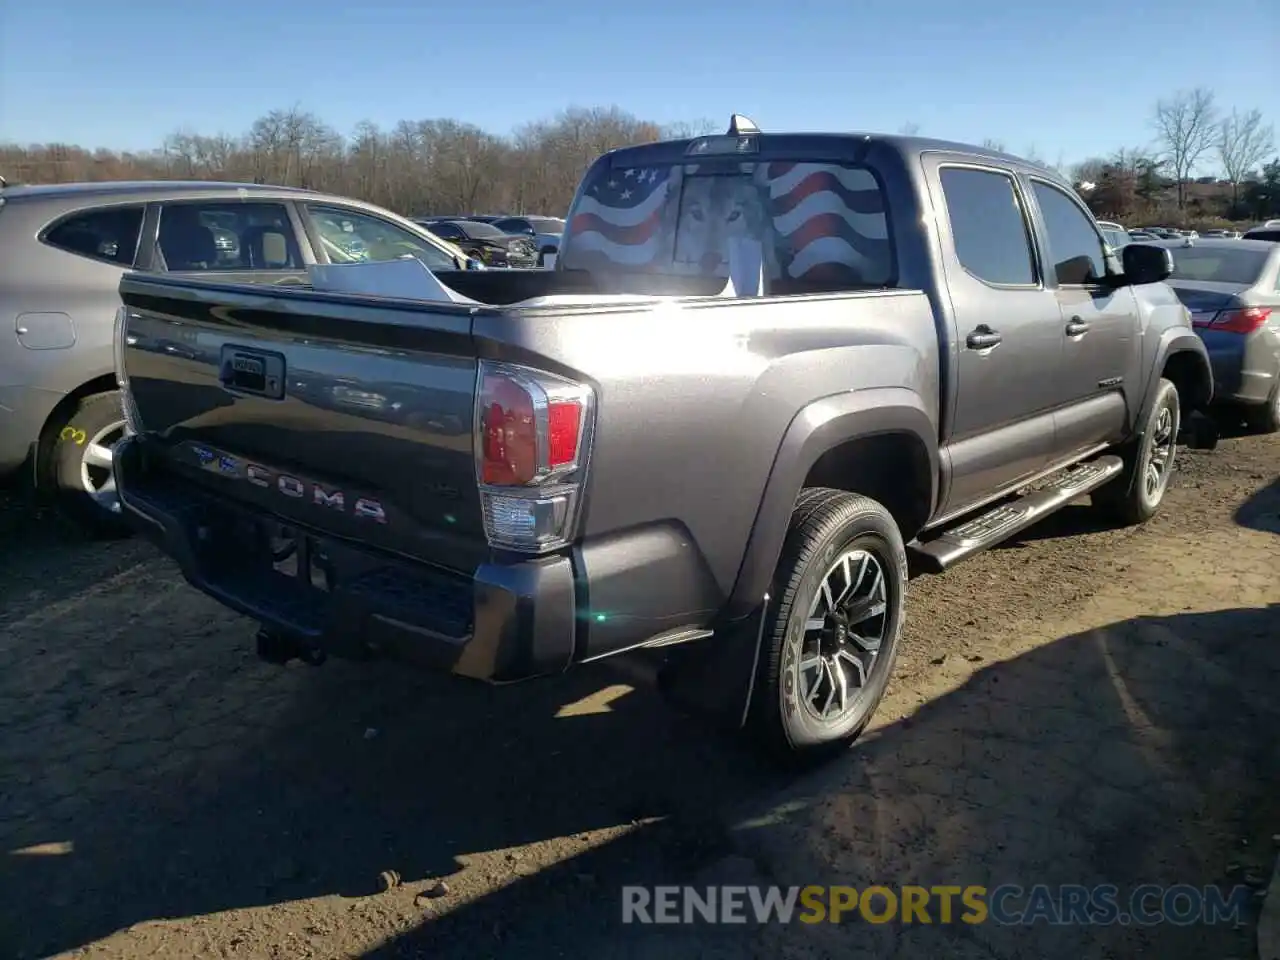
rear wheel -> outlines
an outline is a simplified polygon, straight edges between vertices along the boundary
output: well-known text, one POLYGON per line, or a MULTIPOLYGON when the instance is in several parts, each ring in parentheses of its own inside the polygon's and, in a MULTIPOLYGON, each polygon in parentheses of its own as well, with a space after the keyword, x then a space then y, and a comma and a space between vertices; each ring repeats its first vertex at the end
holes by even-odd
POLYGON ((128 534, 128 529, 123 520, 112 469, 114 447, 127 433, 119 392, 111 391, 85 397, 50 424, 42 441, 40 455, 40 486, 53 494, 60 513, 83 530, 95 536, 114 537, 128 534))
POLYGON ((851 742, 865 728, 881 700, 893 668, 902 627, 907 568, 904 544, 894 519, 882 505, 867 498, 831 489, 812 489, 800 497, 774 578, 776 605, 768 614, 751 717, 754 732, 764 748, 786 759, 816 759, 851 742))
POLYGON ((1246 413, 1247 422, 1252 429, 1265 433, 1271 433, 1280 432, 1280 382, 1273 389, 1269 399, 1264 405, 1250 409, 1246 413))

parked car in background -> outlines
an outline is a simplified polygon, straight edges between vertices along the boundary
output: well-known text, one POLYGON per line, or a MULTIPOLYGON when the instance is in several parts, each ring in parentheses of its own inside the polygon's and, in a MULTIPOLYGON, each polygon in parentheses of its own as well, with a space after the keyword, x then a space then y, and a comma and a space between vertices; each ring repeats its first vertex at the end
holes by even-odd
POLYGON ((1128 231, 1131 242, 1146 242, 1163 239, 1155 234, 1148 233, 1141 230, 1128 231))
POLYGON ((1251 425, 1268 432, 1280 431, 1280 244, 1246 239, 1201 239, 1190 244, 1186 241, 1161 242, 1172 250, 1174 267, 1169 284, 1192 315, 1193 326, 1205 342, 1213 369, 1216 402, 1242 407, 1251 425))
POLYGON ((462 250, 469 256, 483 263, 486 267, 531 269, 539 265, 539 256, 531 238, 505 233, 494 225, 466 219, 436 221, 423 221, 424 226, 434 235, 449 242, 462 250))
POLYGON ((558 254, 561 239, 565 226, 564 219, 539 216, 517 216, 492 221, 495 227, 507 233, 533 238, 538 254, 538 262, 541 266, 545 256, 558 254))
POLYGON ((1258 227, 1255 227, 1247 231, 1242 235, 1242 239, 1246 239, 1273 242, 1280 241, 1280 222, 1274 221, 1269 221, 1268 223, 1258 227))
POLYGON ((1101 220, 1097 222, 1104 238, 1113 250, 1118 251, 1133 240, 1126 229, 1118 223, 1101 220))
MULTIPOLYGON (((415 256, 433 270, 467 268, 466 256, 404 218, 369 204, 305 190, 249 184, 188 182, 102 182, 0 187, 0 323, 14 334, 0 340, 0 473, 28 472, 37 493, 50 495, 63 512, 92 532, 107 535, 122 531, 112 469, 113 446, 125 433, 125 420, 113 370, 112 330, 121 275, 128 269, 283 284, 307 282, 307 264, 353 262, 415 256)), ((177 339, 163 347, 173 357, 189 354, 194 346, 177 339)))
POLYGON ((1211 229, 1203 232, 1201 236, 1207 239, 1211 238, 1216 239, 1239 239, 1241 235, 1240 231, 1225 229, 1211 229))

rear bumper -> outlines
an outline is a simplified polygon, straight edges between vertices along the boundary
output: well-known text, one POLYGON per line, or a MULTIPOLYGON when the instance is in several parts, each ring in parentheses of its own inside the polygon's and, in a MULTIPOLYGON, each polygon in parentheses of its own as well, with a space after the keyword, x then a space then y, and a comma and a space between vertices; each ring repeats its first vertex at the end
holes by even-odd
POLYGON ((468 577, 364 549, 359 545, 294 530, 304 547, 283 563, 274 563, 264 537, 272 518, 210 495, 192 485, 167 482, 149 469, 144 442, 130 437, 115 449, 115 474, 124 512, 130 523, 176 561, 188 582, 209 596, 303 646, 340 657, 361 658, 385 654, 443 671, 499 684, 564 671, 574 660, 576 606, 574 569, 569 557, 559 556, 521 562, 482 564, 468 577), (298 577, 292 570, 309 551, 328 574, 298 577))
POLYGON ((1280 374, 1280 363, 1276 360, 1280 347, 1280 336, 1267 332, 1249 337, 1201 330, 1200 335, 1205 342, 1215 381, 1214 402, 1230 404, 1261 404, 1268 400, 1280 374))

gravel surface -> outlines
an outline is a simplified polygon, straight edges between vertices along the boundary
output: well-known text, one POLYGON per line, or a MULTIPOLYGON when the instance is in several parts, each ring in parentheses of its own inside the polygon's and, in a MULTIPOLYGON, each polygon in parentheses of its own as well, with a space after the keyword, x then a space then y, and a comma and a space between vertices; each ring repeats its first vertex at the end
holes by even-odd
POLYGON ((703 881, 746 871, 784 883, 1230 883, 1269 875, 1280 817, 1280 437, 1236 436, 1211 453, 1185 451, 1162 514, 1139 530, 1096 529, 1086 506, 1070 507, 1015 542, 911 587, 908 633, 897 675, 874 728, 848 756, 796 782, 763 768, 736 744, 666 710, 654 695, 603 669, 499 691, 383 665, 267 666, 252 657, 250 625, 187 587, 169 562, 139 541, 89 545, 0 499, 0 957, 200 958, 599 957, 994 957, 1253 957, 1252 927, 1187 929, 844 926, 659 930, 619 924, 621 884, 703 881))

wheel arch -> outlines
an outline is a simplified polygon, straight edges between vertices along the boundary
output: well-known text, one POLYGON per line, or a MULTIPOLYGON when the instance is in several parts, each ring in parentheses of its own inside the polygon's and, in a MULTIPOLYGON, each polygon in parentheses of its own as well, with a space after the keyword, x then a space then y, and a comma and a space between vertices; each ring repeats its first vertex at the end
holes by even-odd
POLYGON ((40 491, 45 487, 41 462, 57 437, 57 432, 72 410, 87 397, 115 391, 119 388, 113 373, 103 373, 87 380, 62 397, 48 414, 33 445, 33 453, 31 458, 32 484, 35 491, 40 491))
POLYGON ((910 540, 927 522, 937 506, 939 459, 935 421, 919 395, 903 387, 882 387, 825 397, 808 405, 793 419, 779 446, 726 611, 732 620, 754 611, 772 581, 798 495, 808 486, 823 486, 869 497, 882 503, 893 516, 905 540, 910 540))

